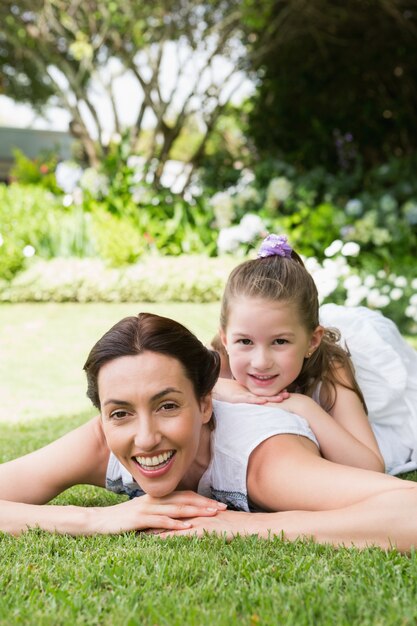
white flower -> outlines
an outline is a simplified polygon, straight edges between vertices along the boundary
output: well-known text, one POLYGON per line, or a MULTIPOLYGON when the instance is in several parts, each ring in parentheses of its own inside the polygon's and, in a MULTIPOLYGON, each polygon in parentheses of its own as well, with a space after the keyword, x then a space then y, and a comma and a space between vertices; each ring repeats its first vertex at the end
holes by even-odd
POLYGON ((377 277, 381 279, 385 279, 387 276, 386 271, 384 270, 379 270, 376 275, 377 275, 377 277))
POLYGON ((338 253, 342 250, 343 244, 342 240, 336 239, 324 250, 324 253, 326 257, 331 257, 338 253))
POLYGON ((256 237, 265 232, 265 225, 260 217, 254 214, 246 214, 241 220, 239 226, 240 234, 240 238, 241 242, 247 243, 252 241, 256 237))
POLYGON ((237 250, 241 242, 240 239, 240 233, 239 226, 232 226, 234 227, 225 228, 221 229, 217 241, 217 246, 219 254, 233 252, 237 250))
POLYGON ((402 208, 404 215, 405 218, 410 225, 416 225, 417 223, 417 203, 413 200, 409 200, 404 204, 402 208))
POLYGON ((352 241, 350 242, 346 242, 343 246, 341 250, 341 254, 344 256, 356 256, 358 255, 360 251, 360 247, 358 243, 352 241))
POLYGON ((417 306, 417 294, 413 294, 410 298, 410 304, 414 306, 417 306))
POLYGON ((346 306, 357 306, 361 304, 367 297, 369 293, 368 288, 363 285, 361 285, 348 291, 346 302, 346 306))
POLYGON ((365 285, 370 288, 375 286, 376 280, 375 276, 373 275, 369 275, 365 277, 364 281, 364 285, 365 285))
POLYGON ((0 246, 2 246, 4 242, 3 236, 0 234, 0 246))
POLYGON ((400 300, 404 293, 402 289, 398 287, 396 287, 392 289, 390 293, 391 300, 395 300, 394 301, 400 300))
POLYGON ((404 288, 407 286, 407 279, 403 276, 398 276, 394 281, 394 285, 397 287, 404 288))
POLYGON ((236 195, 235 200, 237 206, 243 208, 249 203, 255 204, 259 202, 259 193, 255 188, 251 186, 247 186, 241 191, 236 195))
POLYGON ((405 314, 406 316, 411 318, 415 321, 417 322, 417 306, 413 305, 409 305, 405 310, 405 314))
POLYGON ((352 274, 345 279, 343 285, 346 290, 356 289, 357 287, 361 286, 362 282, 360 277, 356 274, 352 274))
POLYGON ((361 200, 357 199, 352 199, 347 202, 345 206, 345 210, 346 214, 350 216, 357 217, 361 215, 362 214, 363 206, 361 200))
POLYGON ((103 174, 100 174, 96 169, 89 167, 84 172, 80 180, 80 185, 83 190, 88 192, 95 198, 103 197, 107 196, 109 189, 109 185, 107 177, 103 174))
POLYGON ((416 278, 411 281, 411 285, 412 289, 417 290, 417 278, 416 278))
POLYGON ((287 178, 283 177, 278 177, 271 180, 268 186, 267 191, 266 200, 265 204, 267 208, 272 209, 276 209, 281 203, 285 202, 292 193, 293 185, 287 178))
POLYGON ((212 206, 216 220, 217 226, 220 228, 224 228, 230 226, 234 216, 234 210, 233 201, 230 195, 226 192, 217 192, 210 200, 210 205, 212 206))
POLYGON ((31 245, 26 245, 23 249, 23 255, 27 258, 33 257, 36 251, 34 247, 31 245))
POLYGON ((144 176, 145 158, 138 155, 130 155, 127 160, 127 166, 133 170, 133 183, 137 183, 141 182, 144 176))
POLYGON ((71 194, 74 190, 81 178, 83 172, 81 168, 75 163, 71 161, 64 161, 57 164, 55 171, 55 176, 57 184, 62 190, 66 194, 71 194))
POLYGON ((382 308, 386 306, 390 303, 390 298, 386 295, 382 294, 378 289, 373 289, 368 293, 367 302, 368 306, 375 308, 382 308))
POLYGON ((389 213, 397 209, 398 205, 397 201, 392 195, 388 194, 384 194, 380 199, 380 206, 382 210, 386 213, 389 213))
POLYGON ((217 245, 219 253, 233 252, 236 251, 241 243, 248 243, 265 232, 265 225, 259 216, 252 214, 247 214, 240 221, 239 225, 221 229, 217 241, 217 245))
POLYGON ((67 195, 66 193, 63 199, 63 206, 68 207, 73 203, 73 197, 69 192, 67 195))

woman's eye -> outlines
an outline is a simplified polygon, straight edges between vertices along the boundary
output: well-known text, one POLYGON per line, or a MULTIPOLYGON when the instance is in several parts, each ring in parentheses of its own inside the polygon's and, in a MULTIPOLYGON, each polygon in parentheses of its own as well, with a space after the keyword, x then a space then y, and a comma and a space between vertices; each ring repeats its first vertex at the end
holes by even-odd
POLYGON ((178 404, 174 402, 165 402, 161 405, 160 409, 161 409, 164 411, 172 411, 178 409, 178 404))
POLYGON ((242 339, 237 340, 237 343, 243 345, 251 345, 251 340, 246 338, 242 338, 242 339))
POLYGON ((110 418, 117 420, 121 420, 123 419, 128 415, 127 411, 121 410, 117 410, 115 411, 114 411, 110 414, 110 418))
POLYGON ((275 344, 278 345, 284 345, 288 343, 288 340, 281 338, 276 338, 274 341, 275 344))

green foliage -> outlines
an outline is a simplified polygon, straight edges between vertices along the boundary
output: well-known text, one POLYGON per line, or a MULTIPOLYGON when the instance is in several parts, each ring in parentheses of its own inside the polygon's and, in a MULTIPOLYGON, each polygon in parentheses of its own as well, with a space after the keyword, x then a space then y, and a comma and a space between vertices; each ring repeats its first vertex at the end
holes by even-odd
POLYGON ((11 180, 24 185, 38 185, 54 193, 59 193, 59 189, 56 182, 55 175, 55 171, 58 160, 57 154, 51 153, 40 153, 36 159, 31 159, 18 149, 13 150, 14 164, 10 172, 10 176, 11 180))
POLYGON ((84 189, 84 209, 92 215, 95 246, 100 256, 116 267, 126 263, 133 263, 146 252, 157 251, 167 255, 179 255, 185 253, 215 255, 217 234, 212 227, 214 216, 209 206, 201 199, 186 199, 163 188, 156 191, 146 181, 146 171, 143 158, 131 155, 128 134, 119 143, 113 145, 99 172, 92 172, 90 189, 84 189))
POLYGON ((0 185, 0 233, 1 237, 0 254, 0 279, 10 279, 19 271, 25 267, 26 259, 33 255, 46 259, 61 256, 74 256, 87 255, 92 252, 91 237, 89 230, 89 218, 84 213, 81 207, 76 207, 71 210, 63 207, 60 199, 38 185, 27 185, 13 184, 9 186, 0 185))
POLYGON ((339 168, 351 170, 363 159, 368 167, 384 161, 391 155, 401 156, 412 153, 417 147, 417 115, 413 104, 417 81, 417 15, 408 2, 389 0, 349 1, 313 0, 309 2, 264 0, 256 3, 248 0, 243 4, 247 22, 259 35, 252 38, 251 53, 253 66, 260 70, 259 84, 250 121, 250 133, 262 158, 279 155, 291 162, 309 169, 319 162, 335 172, 339 168), (366 46, 358 44, 366 32, 366 46))

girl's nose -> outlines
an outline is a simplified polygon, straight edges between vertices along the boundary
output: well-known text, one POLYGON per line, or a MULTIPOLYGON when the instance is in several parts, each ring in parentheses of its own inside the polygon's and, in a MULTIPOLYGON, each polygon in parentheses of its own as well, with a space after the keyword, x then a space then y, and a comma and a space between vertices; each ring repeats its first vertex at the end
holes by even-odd
POLYGON ((134 439, 135 445, 139 450, 144 452, 151 451, 161 442, 161 434, 157 425, 151 418, 141 417, 139 419, 134 439))
POLYGON ((252 367, 259 369, 268 369, 272 366, 272 362, 270 353, 268 349, 259 347, 254 353, 252 359, 252 367))

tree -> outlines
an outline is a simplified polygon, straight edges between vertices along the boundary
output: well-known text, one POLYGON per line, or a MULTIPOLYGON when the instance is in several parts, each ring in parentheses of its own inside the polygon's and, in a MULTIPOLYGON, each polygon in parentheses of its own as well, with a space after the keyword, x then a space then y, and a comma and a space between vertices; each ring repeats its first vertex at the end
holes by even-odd
POLYGON ((131 107, 136 109, 129 129, 132 151, 145 130, 147 134, 147 168, 157 186, 175 144, 190 120, 199 124, 200 138, 189 157, 188 179, 204 154, 207 141, 227 103, 245 79, 243 69, 245 32, 241 25, 240 0, 208 0, 203 4, 190 0, 158 0, 152 3, 120 0, 4 0, 0 6, 0 63, 5 77, 0 84, 0 92, 18 100, 32 102, 39 108, 52 104, 62 107, 71 115, 70 130, 81 142, 90 165, 97 166, 106 154, 110 135, 124 132, 120 111, 121 103, 117 93, 121 77, 129 77, 137 96, 131 107))
POLYGON ((411 0, 276 0, 261 0, 256 5, 250 0, 246 0, 246 20, 262 37, 253 45, 256 53, 253 63, 262 75, 251 119, 251 132, 262 156, 280 155, 301 166, 310 167, 319 163, 331 168, 348 167, 360 157, 368 167, 378 163, 390 156, 414 153, 417 147, 417 9, 411 0))

